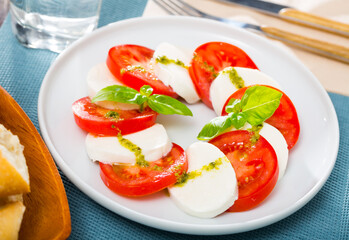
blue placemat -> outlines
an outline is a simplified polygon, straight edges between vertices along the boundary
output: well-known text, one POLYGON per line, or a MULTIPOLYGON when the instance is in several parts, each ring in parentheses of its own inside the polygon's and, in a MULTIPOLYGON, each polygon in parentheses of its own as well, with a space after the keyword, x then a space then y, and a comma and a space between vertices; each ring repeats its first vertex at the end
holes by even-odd
MULTIPOLYGON (((67 194, 71 213, 72 229, 70 239, 209 239, 341 239, 349 239, 349 112, 349 97, 336 94, 329 93, 335 107, 338 117, 340 129, 340 146, 337 160, 331 176, 319 193, 303 208, 284 220, 264 228, 240 234, 221 236, 194 236, 172 233, 147 227, 119 216, 99 205, 89 198, 78 189, 61 173, 62 178, 67 194)), ((20 46, 12 34, 9 16, 0 30, 0 85, 4 87, 21 106, 31 119, 38 130, 37 103, 39 90, 45 74, 51 64, 56 58, 57 54, 44 50, 28 49, 20 46)), ((126 18, 141 16, 146 4, 146 0, 121 1, 103 0, 101 16, 99 26, 103 26, 109 23, 126 18)))

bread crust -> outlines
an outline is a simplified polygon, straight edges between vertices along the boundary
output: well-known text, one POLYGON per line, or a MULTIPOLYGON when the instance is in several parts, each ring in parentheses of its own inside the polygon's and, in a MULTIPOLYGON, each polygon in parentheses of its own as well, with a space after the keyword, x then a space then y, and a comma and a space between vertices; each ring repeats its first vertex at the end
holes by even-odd
POLYGON ((0 123, 0 239, 9 240, 18 239, 18 235, 21 225, 25 208, 23 201, 22 194, 27 193, 30 191, 28 170, 23 152, 23 147, 20 143, 18 137, 14 135, 2 125, 0 123))
POLYGON ((16 170, 14 166, 10 164, 4 156, 3 152, 0 149, 0 198, 12 195, 24 193, 28 193, 30 190, 29 184, 24 180, 20 173, 16 170))
POLYGON ((24 154, 23 153, 23 147, 20 143, 19 138, 11 133, 11 131, 6 129, 1 123, 0 126, 0 198, 2 198, 11 195, 27 193, 30 191, 29 180, 29 175, 24 154))
POLYGON ((18 202, 12 202, 2 206, 0 206, 0 239, 9 240, 14 240, 18 239, 18 234, 21 224, 23 216, 25 209, 25 207, 21 201, 16 201, 18 202))

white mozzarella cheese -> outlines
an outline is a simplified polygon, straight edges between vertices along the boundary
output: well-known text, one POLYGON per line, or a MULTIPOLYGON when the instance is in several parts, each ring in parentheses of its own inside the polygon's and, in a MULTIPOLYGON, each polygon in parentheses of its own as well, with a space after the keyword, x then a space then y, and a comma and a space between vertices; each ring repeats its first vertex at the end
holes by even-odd
MULTIPOLYGON (((117 137, 111 136, 99 136, 88 134, 85 142, 88 156, 91 160, 109 164, 136 164, 136 159, 135 155, 133 152, 121 145, 117 137)), ((123 136, 123 138, 127 139, 137 146, 141 148, 141 149, 146 161, 155 161, 166 155, 172 149, 172 144, 163 125, 159 124, 152 125, 153 126, 141 131, 123 136)))
MULTIPOLYGON (((216 114, 220 116, 224 105, 227 100, 234 92, 238 90, 235 86, 231 81, 227 72, 233 68, 229 67, 223 70, 212 83, 210 87, 210 98, 212 102, 213 107, 216 114)), ((256 84, 273 86, 274 87, 280 89, 280 85, 274 80, 266 74, 255 69, 244 68, 238 67, 234 67, 239 76, 243 79, 245 86, 255 85, 256 84)))
POLYGON ((280 131, 271 125, 266 123, 264 123, 262 128, 260 132, 261 137, 262 136, 271 144, 274 149, 277 156, 278 161, 279 171, 278 181, 282 178, 285 172, 287 165, 289 153, 287 146, 287 143, 280 131))
POLYGON ((189 73, 187 69, 174 63, 165 64, 159 63, 155 61, 156 58, 165 56, 169 59, 174 60, 179 60, 184 63, 185 66, 189 66, 192 58, 192 52, 188 53, 168 43, 161 43, 156 49, 153 56, 154 68, 155 75, 166 85, 172 87, 172 89, 188 103, 191 104, 196 102, 200 100, 199 96, 198 96, 193 83, 190 77, 189 73))
MULTIPOLYGON (((91 99, 95 96, 97 92, 106 87, 113 85, 123 85, 109 70, 106 64, 105 63, 101 63, 96 65, 92 68, 90 70, 88 73, 87 78, 88 94, 91 99)), ((99 101, 101 102, 96 102, 96 104, 102 107, 113 110, 114 109, 131 110, 135 109, 139 109, 139 105, 135 104, 120 103, 109 101, 99 101)))
POLYGON ((202 167, 216 161, 217 159, 221 159, 222 163, 215 169, 201 171, 201 175, 189 180, 182 185, 175 185, 168 188, 171 197, 179 208, 190 215, 202 218, 212 218, 226 211, 235 201, 238 197, 238 187, 235 172, 231 164, 224 154, 218 148, 211 144, 204 142, 196 142, 189 146, 186 152, 188 160, 188 172, 202 169, 202 167))

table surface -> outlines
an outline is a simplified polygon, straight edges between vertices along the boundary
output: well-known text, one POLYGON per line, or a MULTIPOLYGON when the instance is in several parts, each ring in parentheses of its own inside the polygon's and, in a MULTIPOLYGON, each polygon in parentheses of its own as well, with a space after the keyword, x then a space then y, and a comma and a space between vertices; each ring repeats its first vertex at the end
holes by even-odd
MULTIPOLYGON (((303 36, 324 41, 331 43, 349 47, 349 38, 346 38, 313 29, 282 20, 276 17, 270 15, 264 14, 249 8, 232 4, 219 0, 183 0, 200 10, 213 15, 259 25, 265 25, 278 28, 283 30, 303 36)), ((314 74, 326 90, 343 95, 349 96, 349 68, 347 64, 317 55, 303 50, 295 46, 283 44, 281 41, 271 40, 274 44, 284 48, 301 60, 304 65, 314 74)), ((322 16, 349 24, 349 0, 321 0, 317 1, 289 0, 268 0, 281 4, 295 7, 299 10, 322 16)), ((153 1, 149 1, 144 11, 143 16, 159 16, 168 15, 168 13, 155 4, 153 1)))
MULTIPOLYGON (((72 184, 64 174, 60 172, 66 191, 71 212, 72 228, 70 239, 151 239, 155 238, 170 239, 259 239, 349 239, 349 107, 349 97, 329 92, 330 97, 336 110, 340 128, 340 146, 336 164, 327 182, 317 195, 305 206, 295 213, 285 219, 264 228, 244 233, 222 236, 201 236, 185 235, 158 230, 136 223, 111 212, 93 201, 72 184)), ((0 30, 0 54, 1 58, 0 71, 0 83, 15 99, 31 119, 38 130, 37 103, 39 91, 42 81, 48 69, 58 55, 45 50, 29 49, 22 47, 12 35, 9 16, 8 16, 0 30)), ((147 2, 143 0, 123 1, 103 0, 99 28, 109 23, 128 18, 141 16, 147 2)))

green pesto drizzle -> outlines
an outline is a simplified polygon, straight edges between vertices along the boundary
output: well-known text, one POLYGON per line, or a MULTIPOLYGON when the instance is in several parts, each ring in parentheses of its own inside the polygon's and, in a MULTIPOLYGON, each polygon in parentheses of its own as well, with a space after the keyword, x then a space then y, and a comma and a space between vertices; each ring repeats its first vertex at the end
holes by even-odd
POLYGON ((251 138, 251 143, 254 144, 259 140, 260 136, 260 132, 263 127, 263 124, 259 124, 261 125, 252 126, 252 128, 251 129, 247 129, 252 132, 253 132, 253 136, 251 138))
POLYGON ((126 68, 122 68, 120 71, 121 74, 123 74, 127 71, 128 72, 133 72, 137 70, 141 72, 145 72, 146 71, 145 68, 140 65, 128 65, 126 68))
POLYGON ((166 56, 160 56, 155 59, 157 63, 165 64, 166 65, 171 64, 175 64, 182 67, 186 69, 188 69, 188 66, 187 66, 181 61, 177 59, 176 60, 172 59, 170 59, 166 56))
POLYGON ((240 77, 235 68, 232 67, 228 70, 223 71, 224 74, 229 74, 229 78, 233 85, 238 89, 245 87, 244 82, 244 80, 240 77))
POLYGON ((194 54, 193 59, 195 61, 199 63, 202 69, 204 69, 206 71, 211 73, 214 79, 215 78, 217 77, 219 73, 215 70, 214 66, 210 65, 209 65, 207 61, 203 61, 202 57, 201 57, 196 54, 194 54))
POLYGON ((143 167, 147 167, 149 166, 149 162, 145 160, 145 158, 143 154, 142 153, 142 149, 135 144, 130 141, 130 140, 123 138, 123 137, 120 132, 117 136, 118 140, 121 145, 122 146, 133 152, 136 158, 136 165, 143 167))
POLYGON ((115 120, 118 120, 120 116, 119 115, 117 112, 113 111, 108 111, 105 115, 106 118, 111 118, 115 120))
POLYGON ((179 186, 184 186, 188 180, 193 179, 197 177, 202 175, 203 171, 209 171, 215 169, 219 169, 219 167, 218 166, 222 164, 224 160, 224 158, 219 158, 213 162, 209 163, 208 165, 204 165, 201 169, 185 173, 184 173, 180 175, 176 175, 177 179, 176 185, 179 186))
POLYGON ((215 78, 219 75, 218 74, 215 69, 212 65, 210 65, 205 61, 203 64, 203 68, 207 71, 211 72, 213 77, 215 78))
MULTIPOLYGON (((183 177, 184 178, 187 173, 183 172, 182 169, 183 165, 181 164, 182 165, 178 165, 174 167, 175 175, 175 176, 177 180, 177 181, 183 177)), ((171 162, 170 164, 172 164, 171 162)))
POLYGON ((161 166, 155 165, 152 167, 152 170, 157 171, 162 171, 163 169, 161 166))

